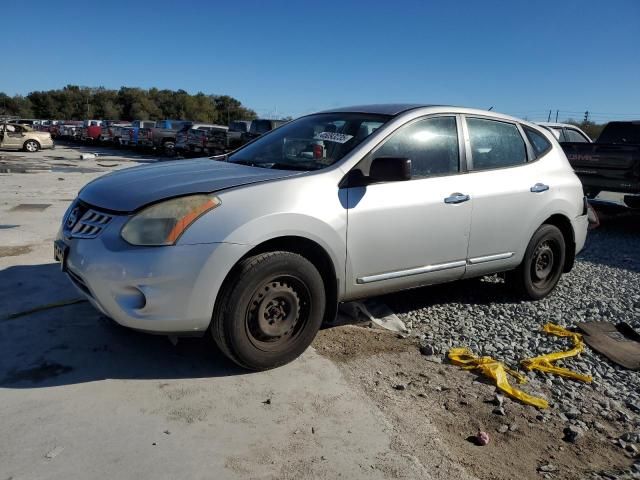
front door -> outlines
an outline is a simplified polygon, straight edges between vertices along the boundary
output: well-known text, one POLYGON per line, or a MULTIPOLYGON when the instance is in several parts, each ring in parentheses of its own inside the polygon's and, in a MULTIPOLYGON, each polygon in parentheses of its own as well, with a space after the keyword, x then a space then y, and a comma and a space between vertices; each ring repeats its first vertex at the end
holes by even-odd
POLYGON ((460 146, 458 132, 458 118, 453 115, 427 117, 413 121, 397 130, 355 167, 367 174, 371 159, 379 157, 410 158, 412 162, 412 180, 372 184, 347 189, 347 245, 346 298, 356 298, 394 290, 458 279, 465 273, 471 219, 472 201, 464 192, 465 176, 460 174, 460 146))

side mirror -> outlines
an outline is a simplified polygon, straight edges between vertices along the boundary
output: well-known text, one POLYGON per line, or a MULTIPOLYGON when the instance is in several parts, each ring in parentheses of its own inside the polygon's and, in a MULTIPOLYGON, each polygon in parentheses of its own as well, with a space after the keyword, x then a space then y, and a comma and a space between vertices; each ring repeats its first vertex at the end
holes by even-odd
POLYGON ((411 168, 412 164, 410 158, 392 157, 377 157, 372 162, 370 166, 369 179, 370 182, 381 182, 402 181, 411 180, 411 168))

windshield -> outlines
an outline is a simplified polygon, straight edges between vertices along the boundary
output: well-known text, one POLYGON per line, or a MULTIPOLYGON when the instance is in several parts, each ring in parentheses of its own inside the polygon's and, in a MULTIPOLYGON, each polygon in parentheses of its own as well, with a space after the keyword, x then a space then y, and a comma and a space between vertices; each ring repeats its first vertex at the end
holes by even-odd
POLYGON ((315 170, 329 166, 340 160, 377 129, 389 120, 389 116, 358 113, 329 113, 307 116, 288 123, 239 150, 228 158, 229 162, 267 168, 303 170, 315 170))

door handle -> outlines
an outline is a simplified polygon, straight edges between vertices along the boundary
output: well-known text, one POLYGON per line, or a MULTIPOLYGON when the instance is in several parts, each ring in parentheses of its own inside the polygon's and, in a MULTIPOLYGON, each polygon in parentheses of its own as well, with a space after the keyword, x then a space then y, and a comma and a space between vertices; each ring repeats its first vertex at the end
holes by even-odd
POLYGON ((464 202, 469 201, 471 196, 456 192, 445 198, 444 201, 447 204, 456 204, 464 202))
POLYGON ((545 184, 541 183, 536 183, 533 187, 529 188, 532 193, 539 193, 550 190, 549 189, 549 186, 545 184))

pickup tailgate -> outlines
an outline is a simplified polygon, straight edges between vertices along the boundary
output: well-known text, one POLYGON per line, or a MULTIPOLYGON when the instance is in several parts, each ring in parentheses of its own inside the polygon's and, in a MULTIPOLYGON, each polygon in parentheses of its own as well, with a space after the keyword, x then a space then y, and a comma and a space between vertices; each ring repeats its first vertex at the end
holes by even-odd
POLYGON ((640 193, 640 145, 584 143, 562 143, 561 145, 570 163, 581 180, 586 190, 610 191, 630 193, 640 193))
POLYGON ((627 169, 632 168, 637 161, 640 160, 640 145, 603 144, 593 143, 563 143, 562 147, 566 154, 569 161, 574 168, 579 167, 591 167, 621 169, 627 169))

